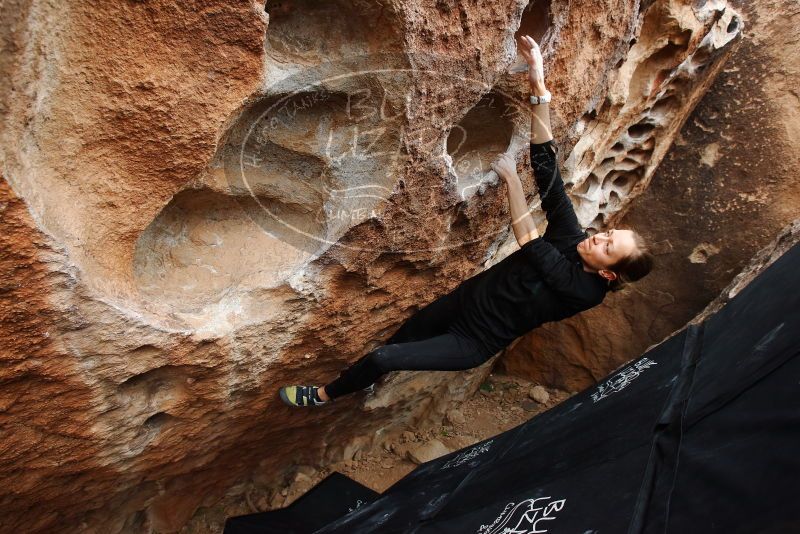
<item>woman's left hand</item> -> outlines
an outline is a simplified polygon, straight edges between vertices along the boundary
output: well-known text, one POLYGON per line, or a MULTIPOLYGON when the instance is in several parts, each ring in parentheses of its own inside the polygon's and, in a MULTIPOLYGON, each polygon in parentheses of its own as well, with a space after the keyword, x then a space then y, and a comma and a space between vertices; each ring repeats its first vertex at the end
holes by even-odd
POLYGON ((529 66, 528 73, 529 81, 532 91, 539 96, 543 95, 546 91, 544 79, 543 64, 543 59, 539 45, 533 38, 527 35, 520 36, 520 52, 523 57, 529 66))

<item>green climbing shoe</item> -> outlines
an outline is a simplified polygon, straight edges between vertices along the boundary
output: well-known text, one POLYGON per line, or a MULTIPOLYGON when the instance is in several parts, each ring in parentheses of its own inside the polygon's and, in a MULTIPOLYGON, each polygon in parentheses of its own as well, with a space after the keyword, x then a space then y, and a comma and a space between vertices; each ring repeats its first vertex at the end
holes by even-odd
POLYGON ((317 386, 286 386, 279 389, 279 396, 284 403, 290 406, 301 407, 322 405, 327 403, 319 398, 317 386))

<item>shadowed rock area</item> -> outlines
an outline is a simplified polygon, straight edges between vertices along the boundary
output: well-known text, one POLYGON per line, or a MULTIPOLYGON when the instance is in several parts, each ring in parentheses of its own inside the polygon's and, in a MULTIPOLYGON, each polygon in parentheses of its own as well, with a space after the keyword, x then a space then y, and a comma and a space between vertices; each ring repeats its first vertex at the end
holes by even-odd
MULTIPOLYGON (((250 483, 279 486, 302 466, 323 466, 346 460, 410 426, 422 431, 440 422, 450 407, 476 392, 493 364, 463 373, 402 373, 391 375, 374 397, 354 396, 330 410, 297 413, 280 404, 275 389, 286 382, 326 380, 387 338, 407 316, 513 250, 505 191, 487 163, 506 150, 526 169, 529 120, 525 75, 509 72, 516 59, 514 36, 520 30, 541 38, 552 102, 553 124, 582 224, 598 229, 615 222, 647 188, 686 118, 719 72, 745 27, 740 15, 724 1, 514 0, 489 4, 362 0, 354 2, 221 2, 38 3, 10 0, 0 5, 0 213, 0 416, 4 430, 0 438, 0 524, 6 531, 49 532, 69 526, 74 532, 174 532, 225 496, 243 494, 250 483)), ((522 177, 536 217, 544 220, 528 173, 522 177)), ((723 149, 707 149, 703 161, 715 161, 723 149)), ((713 246, 695 255, 713 262, 713 246)))

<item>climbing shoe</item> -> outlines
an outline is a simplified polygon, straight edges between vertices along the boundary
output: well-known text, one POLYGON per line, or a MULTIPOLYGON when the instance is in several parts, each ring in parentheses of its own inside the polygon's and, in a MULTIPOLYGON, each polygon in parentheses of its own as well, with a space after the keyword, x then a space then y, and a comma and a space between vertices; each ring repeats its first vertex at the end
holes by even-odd
POLYGON ((317 386, 286 386, 279 389, 279 396, 284 403, 290 406, 301 407, 322 405, 327 403, 319 398, 317 386))

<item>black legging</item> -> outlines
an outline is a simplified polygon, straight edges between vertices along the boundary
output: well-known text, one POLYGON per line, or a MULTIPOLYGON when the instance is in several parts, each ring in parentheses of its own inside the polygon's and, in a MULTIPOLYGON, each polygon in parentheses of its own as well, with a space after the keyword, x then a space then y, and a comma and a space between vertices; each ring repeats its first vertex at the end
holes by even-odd
POLYGON ((492 355, 475 340, 455 333, 448 329, 459 312, 458 299, 458 289, 441 297, 417 312, 411 317, 387 340, 386 344, 373 350, 347 369, 343 371, 339 377, 324 388, 329 397, 334 398, 363 389, 371 385, 382 375, 391 371, 404 370, 429 370, 452 371, 473 368, 487 361, 492 355))

